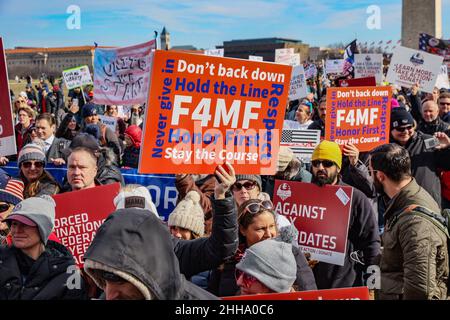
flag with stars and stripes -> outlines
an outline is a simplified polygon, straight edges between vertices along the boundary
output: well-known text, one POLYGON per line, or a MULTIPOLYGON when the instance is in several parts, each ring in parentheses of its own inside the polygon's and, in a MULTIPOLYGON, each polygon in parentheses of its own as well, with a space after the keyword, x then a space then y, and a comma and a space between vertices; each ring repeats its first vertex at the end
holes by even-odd
POLYGON ((439 55, 444 57, 444 61, 450 61, 450 40, 444 40, 436 38, 430 35, 425 33, 421 33, 419 40, 419 50, 421 50, 433 54, 439 55))
POLYGON ((288 146, 293 152, 302 162, 307 163, 311 161, 312 154, 315 148, 320 142, 320 130, 312 130, 290 129, 283 129, 282 132, 280 145, 288 146))
POLYGON ((350 75, 353 79, 354 77, 354 66, 353 68, 354 60, 354 54, 357 53, 357 41, 356 39, 346 46, 344 53, 344 60, 345 60, 343 69, 343 73, 346 77, 350 75))

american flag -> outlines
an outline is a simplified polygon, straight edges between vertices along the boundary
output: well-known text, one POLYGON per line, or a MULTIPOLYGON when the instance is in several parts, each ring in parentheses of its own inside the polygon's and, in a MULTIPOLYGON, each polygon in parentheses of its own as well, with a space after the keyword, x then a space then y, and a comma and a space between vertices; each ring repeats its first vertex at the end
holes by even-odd
POLYGON ((287 129, 283 129, 281 137, 281 145, 288 146, 299 159, 308 164, 311 160, 312 154, 315 148, 320 141, 320 130, 308 130, 292 129, 294 130, 287 129))
POLYGON ((388 44, 392 43, 392 40, 390 40, 385 43, 388 44))
POLYGON ((357 40, 355 39, 350 43, 346 46, 344 54, 345 64, 344 62, 343 74, 347 76, 347 75, 351 75, 353 79, 354 75, 354 70, 353 66, 354 60, 354 54, 357 53, 357 40))
POLYGON ((450 59, 450 40, 446 40, 438 39, 430 35, 425 33, 421 33, 420 35, 419 42, 419 49, 426 52, 438 55, 443 56, 445 60, 446 60, 450 59))

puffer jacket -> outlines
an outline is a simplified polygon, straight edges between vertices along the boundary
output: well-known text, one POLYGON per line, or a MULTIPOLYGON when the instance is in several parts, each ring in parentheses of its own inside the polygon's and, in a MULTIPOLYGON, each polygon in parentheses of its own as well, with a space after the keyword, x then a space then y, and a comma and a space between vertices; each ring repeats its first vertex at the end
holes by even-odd
POLYGON ((20 250, 14 247, 0 247, 0 300, 74 300, 87 299, 84 282, 78 270, 75 269, 75 262, 69 250, 59 243, 49 240, 46 245, 46 249, 32 265, 27 276, 22 275, 20 270, 19 263, 20 255, 25 255, 20 250), (79 273, 79 287, 77 288, 76 276, 75 272, 79 273), (73 284, 75 288, 69 288, 67 284, 73 284), (70 267, 74 269, 70 273, 70 267))
POLYGON ((111 272, 125 279, 139 289, 146 300, 154 299, 161 300, 196 300, 217 299, 213 295, 189 282, 180 272, 178 261, 173 249, 169 231, 157 217, 145 210, 133 208, 117 210, 108 217, 99 229, 84 256, 85 261, 84 269, 101 289, 105 289, 105 282, 96 271, 101 270, 111 272))
POLYGON ((403 188, 391 201, 385 213, 385 230, 383 236, 383 252, 380 265, 381 273, 381 286, 380 299, 446 299, 448 272, 448 259, 446 235, 428 219, 410 212, 413 207, 419 205, 439 214, 440 210, 438 205, 428 193, 413 180, 403 188))

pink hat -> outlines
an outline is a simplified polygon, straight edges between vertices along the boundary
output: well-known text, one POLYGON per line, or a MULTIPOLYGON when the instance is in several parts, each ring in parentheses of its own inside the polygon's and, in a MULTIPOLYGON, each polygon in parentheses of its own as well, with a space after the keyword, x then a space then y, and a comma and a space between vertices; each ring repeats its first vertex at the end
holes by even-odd
POLYGON ((396 108, 400 107, 399 102, 394 98, 392 98, 391 101, 391 108, 396 108))
POLYGON ((17 221, 23 224, 34 227, 38 225, 33 221, 27 217, 23 215, 19 214, 11 214, 13 215, 9 215, 5 220, 6 221, 17 221))

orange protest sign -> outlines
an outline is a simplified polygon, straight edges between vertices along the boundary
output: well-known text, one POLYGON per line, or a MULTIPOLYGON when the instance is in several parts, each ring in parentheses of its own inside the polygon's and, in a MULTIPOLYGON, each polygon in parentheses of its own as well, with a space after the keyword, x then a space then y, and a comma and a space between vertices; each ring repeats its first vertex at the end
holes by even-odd
POLYGON ((340 88, 328 88, 327 93, 327 108, 325 130, 325 139, 335 142, 342 146, 347 143, 353 143, 361 151, 369 151, 378 146, 389 142, 391 92, 391 88, 387 86, 385 87, 362 87, 340 88))
POLYGON ((262 294, 239 296, 225 297, 221 300, 370 300, 369 292, 368 287, 353 287, 351 288, 329 289, 325 290, 321 290, 307 291, 284 293, 262 294))
POLYGON ((218 164, 231 163, 240 174, 274 174, 279 140, 290 83, 291 67, 277 64, 167 51, 156 51, 154 55, 150 89, 139 168, 139 173, 212 173, 218 164))

